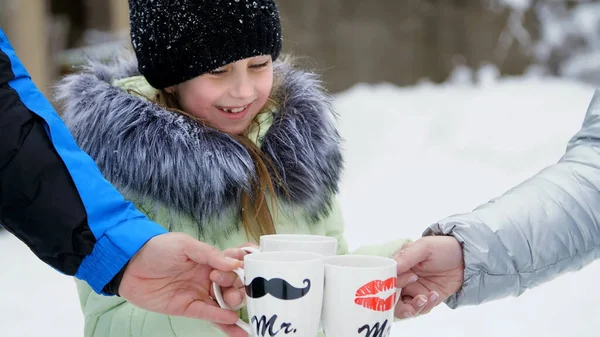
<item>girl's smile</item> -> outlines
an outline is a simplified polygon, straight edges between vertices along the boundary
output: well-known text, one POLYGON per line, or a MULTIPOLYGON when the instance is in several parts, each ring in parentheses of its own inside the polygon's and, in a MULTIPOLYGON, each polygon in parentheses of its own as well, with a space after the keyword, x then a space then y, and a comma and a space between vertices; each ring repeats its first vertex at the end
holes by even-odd
POLYGON ((232 107, 217 106, 216 108, 220 111, 228 118, 232 120, 239 120, 244 118, 248 113, 251 109, 250 109, 252 105, 254 102, 250 103, 242 106, 232 107))

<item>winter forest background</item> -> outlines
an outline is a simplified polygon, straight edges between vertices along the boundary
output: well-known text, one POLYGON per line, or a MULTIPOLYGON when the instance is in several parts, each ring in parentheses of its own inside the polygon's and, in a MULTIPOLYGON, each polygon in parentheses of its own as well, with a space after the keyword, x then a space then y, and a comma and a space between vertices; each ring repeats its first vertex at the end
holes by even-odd
MULTIPOLYGON (((298 56, 301 64, 320 73, 334 97, 345 148, 346 166, 340 195, 347 224, 347 237, 351 248, 395 237, 417 238, 428 224, 452 214, 466 212, 500 194, 560 159, 571 136, 579 129, 590 100, 600 82, 600 1, 524 0, 279 0, 285 37, 284 50, 298 56)), ((517 297, 453 311, 442 305, 428 316, 394 324, 391 337, 599 336, 600 295, 594 290, 600 277, 600 264, 594 263, 578 272, 567 274, 517 297)), ((128 46, 127 23, 127 0, 0 0, 0 26, 4 29, 38 86, 51 98, 51 84, 60 76, 72 71, 86 54, 107 57, 128 46)), ((24 245, 5 232, 0 232, 0 264, 4 270, 0 279, 0 336, 32 337, 36 336, 77 337, 82 335, 83 322, 73 282, 37 260, 24 245)))

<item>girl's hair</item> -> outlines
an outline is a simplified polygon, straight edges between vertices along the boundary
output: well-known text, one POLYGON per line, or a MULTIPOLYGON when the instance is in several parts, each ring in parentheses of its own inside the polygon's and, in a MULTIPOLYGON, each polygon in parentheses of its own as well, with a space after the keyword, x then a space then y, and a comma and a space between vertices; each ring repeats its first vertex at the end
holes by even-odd
MULTIPOLYGON (((249 139, 247 135, 238 135, 230 134, 235 140, 244 146, 251 156, 256 172, 256 178, 251 180, 251 191, 242 190, 240 214, 247 238, 251 236, 258 242, 261 235, 275 234, 275 226, 271 212, 267 204, 267 192, 271 197, 271 209, 276 210, 275 186, 273 180, 284 192, 285 189, 274 165, 271 161, 254 142, 249 139)), ((204 125, 208 126, 206 122, 184 111, 179 104, 177 93, 170 93, 163 89, 160 89, 155 98, 151 101, 167 109, 186 116, 204 125)), ((278 104, 274 97, 278 94, 281 84, 280 77, 275 72, 272 89, 266 104, 257 115, 271 111, 272 108, 277 108, 278 104)), ((260 124, 256 116, 252 122, 254 126, 260 128, 260 124)))

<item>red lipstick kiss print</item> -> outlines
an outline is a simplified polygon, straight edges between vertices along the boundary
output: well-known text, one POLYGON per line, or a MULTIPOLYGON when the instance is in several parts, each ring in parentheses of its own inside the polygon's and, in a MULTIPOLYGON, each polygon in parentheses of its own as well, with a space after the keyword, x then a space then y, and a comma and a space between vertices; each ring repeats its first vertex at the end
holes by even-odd
POLYGON ((380 311, 384 312, 390 310, 394 306, 396 298, 396 277, 392 277, 386 280, 374 280, 364 285, 356 291, 354 302, 357 304, 374 311, 380 311), (392 294, 383 299, 383 296, 387 295, 391 290, 392 294))

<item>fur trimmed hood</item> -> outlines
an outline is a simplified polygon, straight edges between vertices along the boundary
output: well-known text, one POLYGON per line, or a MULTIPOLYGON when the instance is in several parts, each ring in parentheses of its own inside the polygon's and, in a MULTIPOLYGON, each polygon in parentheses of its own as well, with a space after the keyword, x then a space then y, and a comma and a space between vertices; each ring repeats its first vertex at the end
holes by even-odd
MULTIPOLYGON (((249 190, 256 173, 251 157, 247 150, 230 136, 129 93, 112 84, 116 80, 139 75, 136 60, 130 57, 116 60, 109 64, 91 60, 81 73, 66 76, 56 86, 56 97, 63 109, 63 118, 80 147, 93 158, 106 178, 124 194, 153 200, 195 218, 200 226, 228 210, 239 210, 242 189, 249 190)), ((336 116, 332 108, 330 96, 325 93, 316 75, 298 70, 286 63, 276 62, 273 70, 281 79, 281 90, 276 98, 281 108, 273 114, 273 123, 262 139, 261 149, 276 167, 286 189, 285 193, 277 190, 279 201, 302 207, 314 223, 329 214, 333 194, 337 193, 343 164, 340 148, 340 136, 335 126, 336 116)))

